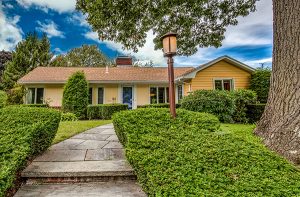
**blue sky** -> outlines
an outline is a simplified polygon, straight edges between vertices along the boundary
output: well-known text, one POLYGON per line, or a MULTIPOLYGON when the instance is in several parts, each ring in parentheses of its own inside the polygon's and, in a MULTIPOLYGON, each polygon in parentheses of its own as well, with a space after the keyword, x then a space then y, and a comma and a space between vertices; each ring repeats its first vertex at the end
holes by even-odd
MULTIPOLYGON (((119 54, 126 55, 133 55, 141 62, 153 61, 156 66, 166 66, 166 61, 162 55, 161 51, 155 51, 153 42, 152 41, 154 37, 152 32, 148 32, 147 42, 144 47, 140 48, 136 54, 131 51, 124 51, 121 44, 108 41, 100 41, 96 33, 92 31, 84 16, 79 12, 75 10, 76 0, 0 0, 0 50, 13 50, 17 43, 24 38, 26 33, 34 30, 40 33, 45 32, 49 38, 51 43, 51 50, 56 54, 65 53, 72 48, 81 46, 83 44, 95 44, 108 56, 113 59, 119 54)), ((219 48, 200 48, 196 54, 188 57, 181 57, 177 56, 175 60, 175 66, 197 66, 220 56, 224 55, 228 55, 249 65, 255 67, 259 67, 262 62, 267 66, 271 66, 272 56, 272 0, 262 0, 257 2, 257 11, 246 17, 240 17, 238 26, 229 26, 225 35, 226 37, 223 42, 223 46, 219 48)))

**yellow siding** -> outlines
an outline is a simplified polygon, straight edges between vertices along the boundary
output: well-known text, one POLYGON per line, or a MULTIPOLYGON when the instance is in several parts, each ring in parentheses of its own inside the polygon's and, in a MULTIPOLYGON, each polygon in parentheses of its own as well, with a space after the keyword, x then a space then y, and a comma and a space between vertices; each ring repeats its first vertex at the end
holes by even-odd
POLYGON ((104 88, 104 103, 106 104, 117 103, 121 102, 119 100, 119 92, 118 85, 107 85, 103 86, 104 88))
MULTIPOLYGON (((234 81, 234 85, 235 89, 244 89, 249 87, 249 83, 251 74, 250 73, 230 64, 224 61, 220 61, 214 65, 207 68, 198 72, 195 77, 191 81, 191 91, 197 90, 200 89, 205 89, 209 90, 214 88, 213 79, 216 78, 232 78, 234 81)), ((187 82, 184 87, 184 94, 187 95, 188 93, 189 87, 187 82)))
POLYGON ((60 107, 62 104, 63 90, 63 86, 46 86, 44 90, 44 94, 45 102, 50 103, 48 104, 52 107, 60 107))
POLYGON ((142 105, 149 104, 149 97, 150 95, 149 90, 150 92, 149 87, 149 85, 137 85, 136 87, 137 95, 136 93, 137 97, 136 99, 137 101, 137 105, 142 105))

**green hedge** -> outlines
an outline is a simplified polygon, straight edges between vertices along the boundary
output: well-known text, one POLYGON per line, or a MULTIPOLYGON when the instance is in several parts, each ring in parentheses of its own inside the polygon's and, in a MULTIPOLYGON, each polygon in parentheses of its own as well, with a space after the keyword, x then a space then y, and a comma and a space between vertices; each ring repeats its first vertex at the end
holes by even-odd
POLYGON ((270 85, 270 81, 271 75, 272 70, 268 68, 258 68, 253 74, 252 72, 250 83, 250 89, 256 92, 258 97, 258 101, 261 103, 265 103, 267 102, 270 85))
POLYGON ((191 110, 189 111, 205 112, 210 113, 216 115, 219 119, 220 121, 225 122, 233 122, 233 115, 235 111, 235 106, 234 97, 229 91, 213 90, 197 90, 184 97, 181 101, 181 107, 184 109, 191 110))
POLYGON ((61 116, 61 121, 78 121, 78 117, 74 114, 69 112, 67 113, 62 113, 61 116))
POLYGON ((16 175, 18 171, 25 167, 27 160, 44 151, 50 146, 52 141, 55 136, 60 120, 60 112, 51 109, 14 106, 6 107, 0 110, 0 196, 4 196, 6 191, 13 186, 16 175))
POLYGON ((46 108, 50 106, 47 104, 22 104, 19 106, 26 107, 37 107, 46 108))
POLYGON ((250 90, 240 89, 242 90, 238 90, 230 92, 233 95, 235 103, 235 108, 233 116, 233 120, 236 122, 243 123, 248 123, 249 121, 248 117, 247 116, 247 105, 254 104, 257 102, 257 96, 255 92, 250 90))
POLYGON ((260 120, 261 117, 264 111, 266 104, 255 104, 251 105, 247 105, 247 110, 246 112, 248 120, 249 118, 249 123, 255 123, 260 120))
POLYGON ((6 106, 7 104, 7 100, 8 98, 6 92, 0 90, 0 108, 2 108, 6 106))
POLYGON ((204 114, 182 110, 178 110, 178 115, 175 120, 170 118, 168 109, 139 109, 137 110, 128 111, 118 113, 113 116, 113 121, 117 135, 125 147, 126 156, 136 173, 139 182, 148 196, 258 196, 299 196, 300 192, 300 172, 284 159, 275 154, 267 149, 263 145, 226 131, 219 131, 219 121, 213 116, 208 114, 204 114))
POLYGON ((87 115, 88 119, 104 119, 108 120, 111 119, 113 114, 120 111, 129 109, 127 104, 100 104, 98 105, 89 105, 87 108, 87 115))
MULTIPOLYGON (((159 104, 152 104, 142 105, 138 105, 137 108, 169 108, 169 104, 167 103, 163 103, 159 104)), ((176 104, 176 108, 180 108, 181 106, 181 104, 176 104)))

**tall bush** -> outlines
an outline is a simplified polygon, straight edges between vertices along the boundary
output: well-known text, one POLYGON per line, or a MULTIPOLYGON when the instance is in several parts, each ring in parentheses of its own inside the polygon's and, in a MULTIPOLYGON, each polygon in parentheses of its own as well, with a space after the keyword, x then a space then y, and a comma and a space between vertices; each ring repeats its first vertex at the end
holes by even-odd
POLYGON ((245 123, 249 122, 249 120, 247 116, 247 106, 253 104, 255 104, 257 101, 257 96, 255 92, 251 90, 248 90, 243 89, 234 91, 230 92, 232 93, 234 98, 235 104, 235 110, 233 116, 234 121, 236 122, 245 123))
POLYGON ((24 86, 17 84, 13 86, 13 88, 7 91, 8 98, 7 102, 9 103, 7 104, 14 105, 23 104, 24 102, 24 97, 26 93, 26 90, 24 86))
POLYGON ((267 101, 269 90, 270 85, 271 69, 267 68, 264 69, 260 68, 261 69, 257 69, 251 76, 250 85, 250 89, 256 92, 257 93, 258 101, 261 103, 266 103, 267 101))
POLYGON ((219 119, 220 121, 225 122, 233 122, 233 118, 232 118, 235 111, 235 105, 234 96, 227 91, 217 90, 197 90, 182 99, 181 104, 181 108, 186 109, 192 111, 201 112, 205 112, 210 113, 216 115, 219 119))
POLYGON ((78 71, 71 76, 64 87, 63 96, 63 101, 62 103, 63 111, 68 112, 74 113, 78 118, 82 119, 86 117, 86 112, 88 104, 88 83, 83 72, 78 71))
POLYGON ((6 92, 2 91, 0 91, 0 108, 3 108, 7 103, 7 96, 6 92))

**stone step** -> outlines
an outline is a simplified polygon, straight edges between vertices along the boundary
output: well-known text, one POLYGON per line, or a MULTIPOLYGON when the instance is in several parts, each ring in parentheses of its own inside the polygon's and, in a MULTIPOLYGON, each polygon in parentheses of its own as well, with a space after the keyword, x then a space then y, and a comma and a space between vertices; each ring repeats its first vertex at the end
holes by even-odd
POLYGON ((136 177, 133 170, 126 160, 107 160, 103 161, 84 161, 62 162, 42 162, 34 161, 22 172, 21 176, 26 179, 30 182, 59 182, 84 182, 99 181, 122 180, 132 180, 136 179, 136 177))
POLYGON ((146 194, 142 191, 140 186, 134 181, 127 181, 123 182, 118 180, 117 182, 107 182, 85 183, 63 184, 52 184, 30 185, 25 185, 20 189, 18 191, 15 195, 15 197, 30 197, 34 196, 43 197, 49 196, 62 197, 68 197, 66 196, 75 197, 96 197, 94 196, 101 197, 111 197, 115 196, 116 197, 120 196, 125 197, 146 197, 146 194))

